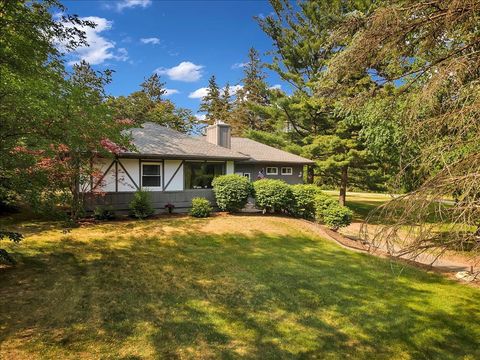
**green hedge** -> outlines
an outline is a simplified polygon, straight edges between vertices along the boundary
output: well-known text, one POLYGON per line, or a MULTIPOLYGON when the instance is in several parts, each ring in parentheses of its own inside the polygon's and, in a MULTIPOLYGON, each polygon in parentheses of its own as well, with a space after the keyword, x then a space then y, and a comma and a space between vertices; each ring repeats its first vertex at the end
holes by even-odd
POLYGON ((220 210, 232 212, 236 212, 244 208, 252 191, 252 187, 250 181, 245 177, 233 174, 216 177, 212 182, 214 194, 215 194, 217 204, 220 210))
POLYGON ((265 211, 288 211, 293 201, 293 198, 291 186, 284 182, 285 181, 270 179, 262 179, 253 183, 255 195, 256 206, 265 211))
POLYGON ((192 216, 200 218, 209 217, 212 211, 212 207, 210 203, 207 199, 201 197, 197 197, 192 199, 192 206, 190 212, 192 216))
POLYGON ((308 185, 302 184, 301 184, 291 186, 292 196, 292 202, 288 210, 291 215, 295 217, 303 218, 308 219, 315 219, 315 198, 322 193, 318 186, 309 184, 308 185))

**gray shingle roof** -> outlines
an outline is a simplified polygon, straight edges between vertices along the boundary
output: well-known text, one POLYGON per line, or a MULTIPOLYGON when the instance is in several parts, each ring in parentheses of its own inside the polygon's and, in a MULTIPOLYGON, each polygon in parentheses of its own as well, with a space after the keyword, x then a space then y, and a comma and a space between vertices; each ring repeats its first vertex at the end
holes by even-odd
POLYGON ((165 158, 204 159, 247 160, 249 157, 232 150, 209 143, 198 138, 191 137, 171 129, 153 123, 147 122, 140 128, 130 129, 132 137, 132 141, 136 148, 137 152, 129 152, 122 154, 125 156, 136 156, 141 155, 147 157, 161 156, 165 158))
POLYGON ((231 142, 231 149, 251 158, 247 162, 277 163, 285 163, 310 164, 314 164, 314 161, 267 145, 258 142, 247 138, 232 137, 231 142))

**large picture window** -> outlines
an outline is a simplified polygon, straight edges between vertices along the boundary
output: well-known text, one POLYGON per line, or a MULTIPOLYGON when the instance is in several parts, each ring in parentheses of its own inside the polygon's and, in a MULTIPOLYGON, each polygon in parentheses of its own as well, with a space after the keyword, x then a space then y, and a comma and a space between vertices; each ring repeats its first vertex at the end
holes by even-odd
POLYGON ((185 185, 185 189, 207 189, 212 188, 212 182, 215 177, 225 174, 225 163, 205 162, 185 162, 184 167, 185 185))
POLYGON ((141 186, 147 188, 161 188, 161 180, 162 182, 161 175, 161 163, 142 163, 142 181, 141 186))

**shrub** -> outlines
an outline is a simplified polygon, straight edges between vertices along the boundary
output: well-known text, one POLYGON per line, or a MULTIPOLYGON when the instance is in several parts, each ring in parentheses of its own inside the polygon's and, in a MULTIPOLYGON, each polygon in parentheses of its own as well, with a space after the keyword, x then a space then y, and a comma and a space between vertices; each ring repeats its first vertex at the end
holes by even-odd
POLYGON ((331 206, 339 205, 337 201, 328 195, 322 194, 315 196, 315 218, 319 221, 323 221, 323 212, 328 208, 331 206))
POLYGON ((293 200, 291 205, 288 210, 291 215, 297 217, 308 219, 315 219, 315 200, 316 196, 321 194, 321 191, 318 186, 314 185, 309 185, 299 184, 291 186, 292 196, 293 200))
POLYGON ((94 210, 93 215, 96 220, 111 220, 115 219, 116 215, 114 209, 110 206, 106 206, 108 207, 96 207, 94 210))
POLYGON ((218 207, 224 211, 235 212, 244 208, 252 191, 252 187, 250 181, 245 177, 234 174, 220 176, 215 178, 212 183, 218 207))
POLYGON ((280 211, 287 210, 291 206, 292 200, 292 191, 290 186, 286 183, 284 181, 271 179, 262 179, 254 182, 254 186, 256 206, 266 211, 280 211))
POLYGON ((190 214, 195 217, 202 218, 210 216, 210 215, 212 211, 212 207, 210 203, 207 199, 201 197, 197 197, 192 199, 192 207, 190 211, 190 214))
POLYGON ((353 214, 351 210, 345 206, 341 206, 336 200, 326 195, 322 194, 315 197, 315 216, 317 221, 322 222, 333 230, 337 230, 342 227, 348 226, 351 222, 353 214))
POLYGON ((130 216, 140 219, 144 219, 154 214, 154 210, 149 195, 149 193, 143 190, 139 190, 135 192, 134 197, 129 206, 130 212, 130 216))
POLYGON ((353 213, 350 209, 344 206, 338 204, 329 207, 323 211, 323 222, 329 227, 334 230, 338 230, 339 228, 344 227, 350 225, 352 218, 353 213))

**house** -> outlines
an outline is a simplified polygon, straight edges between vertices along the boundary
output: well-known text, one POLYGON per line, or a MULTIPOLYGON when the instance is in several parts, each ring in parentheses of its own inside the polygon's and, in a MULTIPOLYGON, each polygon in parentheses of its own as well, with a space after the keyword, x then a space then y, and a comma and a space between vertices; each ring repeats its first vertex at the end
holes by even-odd
POLYGON ((213 178, 220 175, 236 173, 246 177, 252 182, 260 178, 280 179, 292 184, 303 183, 304 167, 315 163, 311 160, 274 148, 246 138, 232 137, 229 125, 218 122, 206 128, 206 137, 193 137, 153 123, 146 123, 140 128, 131 129, 132 141, 135 147, 135 152, 122 152, 113 159, 101 158, 96 159, 93 165, 101 175, 98 180, 91 179, 83 191, 87 193, 87 208, 91 209, 100 205, 109 205, 118 211, 127 210, 136 189, 145 189, 150 191, 154 207, 158 210, 163 210, 166 204, 173 204, 178 211, 187 210, 191 205, 192 197, 205 197, 215 204, 215 200, 211 185, 213 178), (103 196, 91 196, 96 192, 101 192, 103 196))

